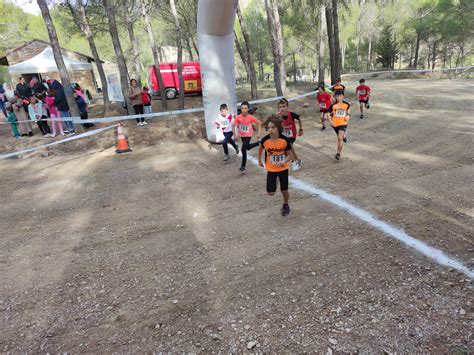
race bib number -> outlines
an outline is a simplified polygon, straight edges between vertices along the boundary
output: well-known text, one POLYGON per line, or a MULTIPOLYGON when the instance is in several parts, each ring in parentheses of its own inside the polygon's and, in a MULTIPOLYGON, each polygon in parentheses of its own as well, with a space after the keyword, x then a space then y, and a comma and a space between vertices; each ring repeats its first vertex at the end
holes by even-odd
POLYGON ((250 129, 250 126, 246 125, 241 125, 240 124, 239 129, 242 133, 248 133, 250 129))
POLYGON ((279 164, 284 162, 285 158, 285 154, 275 154, 270 156, 270 163, 273 164, 279 164))
POLYGON ((221 127, 221 128, 225 128, 229 126, 229 121, 226 119, 227 120, 223 120, 219 122, 221 127))
POLYGON ((359 95, 365 95, 366 94, 366 90, 359 90, 359 95))
POLYGON ((326 107, 326 103, 320 103, 320 108, 325 109, 326 107))
POLYGON ((286 129, 283 131, 283 135, 290 138, 293 136, 293 130, 291 129, 286 129))
POLYGON ((336 112, 335 116, 336 115, 338 117, 345 117, 346 115, 346 110, 342 109, 337 109, 336 112))

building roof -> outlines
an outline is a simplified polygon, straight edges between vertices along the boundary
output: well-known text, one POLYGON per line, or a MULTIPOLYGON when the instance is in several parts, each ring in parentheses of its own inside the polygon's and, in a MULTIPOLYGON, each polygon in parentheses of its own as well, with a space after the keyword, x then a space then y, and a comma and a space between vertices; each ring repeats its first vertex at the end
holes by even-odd
MULTIPOLYGON (((14 52, 23 48, 29 45, 34 42, 41 42, 50 47, 50 43, 39 39, 33 39, 27 42, 26 42, 20 46, 13 49, 8 50, 5 56, 1 57, 0 58, 0 65, 7 66, 9 65, 7 57, 10 53, 14 52)), ((89 62, 94 62, 94 58, 88 55, 74 51, 66 49, 61 47, 61 49, 67 51, 72 52, 85 57, 87 58, 89 62)))

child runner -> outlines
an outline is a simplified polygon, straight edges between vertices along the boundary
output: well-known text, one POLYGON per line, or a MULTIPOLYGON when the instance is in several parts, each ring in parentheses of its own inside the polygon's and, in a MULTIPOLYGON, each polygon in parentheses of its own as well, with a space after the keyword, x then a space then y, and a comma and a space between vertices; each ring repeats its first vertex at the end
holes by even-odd
POLYGON ((356 88, 356 95, 358 95, 358 98, 360 106, 360 119, 364 119, 363 110, 364 104, 367 109, 371 108, 370 107, 369 102, 369 98, 371 90, 369 86, 365 85, 365 79, 360 79, 359 83, 361 84, 356 88))
POLYGON ((345 87, 345 86, 341 84, 341 78, 337 78, 336 80, 336 84, 334 84, 331 88, 335 96, 335 92, 340 91, 342 91, 344 95, 345 87))
POLYGON ((253 116, 248 113, 250 105, 249 105, 248 101, 243 101, 241 104, 241 114, 236 117, 232 125, 232 132, 237 140, 240 135, 242 142, 242 164, 239 170, 244 173, 247 159, 247 151, 259 145, 260 137, 260 122, 253 116), (256 125, 258 129, 257 136, 258 142, 250 143, 251 139, 253 135, 253 125, 256 125), (235 134, 235 129, 236 125, 238 128, 238 134, 235 134))
POLYGON ((228 112, 228 108, 225 103, 220 105, 220 114, 215 123, 216 126, 221 129, 224 135, 223 146, 224 152, 224 156, 223 161, 229 161, 228 144, 229 142, 235 150, 237 155, 239 152, 239 148, 236 144, 232 138, 233 134, 232 129, 233 118, 232 114, 228 112))
POLYGON ((350 118, 350 104, 344 100, 344 91, 336 91, 335 94, 336 102, 331 105, 330 110, 330 118, 329 120, 337 135, 338 139, 337 148, 337 152, 335 158, 336 160, 340 160, 343 144, 347 142, 346 133, 348 122, 350 118))
POLYGON ((20 138, 20 133, 18 130, 17 119, 14 113, 13 114, 13 109, 11 106, 6 108, 7 114, 8 112, 7 120, 10 124, 10 125, 12 132, 14 138, 20 138))
POLYGON ((262 156, 262 152, 265 151, 265 167, 267 171, 267 180, 266 187, 268 195, 273 196, 277 189, 277 177, 280 183, 280 189, 283 196, 283 205, 281 211, 282 215, 286 216, 290 213, 288 185, 288 172, 289 162, 293 159, 291 143, 280 134, 283 132, 282 120, 276 115, 272 115, 266 120, 264 125, 267 130, 268 134, 262 139, 258 155, 259 166, 263 167, 262 156))
POLYGON ((59 132, 64 136, 65 134, 63 128, 63 124, 59 117, 59 112, 58 114, 57 108, 55 104, 55 97, 54 90, 50 89, 48 89, 47 93, 48 93, 44 100, 44 101, 48 107, 50 115, 52 128, 52 137, 56 137, 57 133, 56 129, 58 128, 59 132))
POLYGON ((299 115, 295 113, 289 111, 289 104, 287 99, 283 98, 278 102, 279 114, 283 120, 282 122, 283 130, 282 134, 287 138, 290 143, 292 147, 292 155, 294 159, 292 163, 292 167, 293 171, 298 171, 301 167, 301 161, 298 157, 294 149, 293 145, 298 135, 301 136, 303 135, 302 121, 299 115), (298 120, 299 129, 298 134, 296 128, 295 120, 298 120))
POLYGON ((152 98, 149 92, 149 90, 147 86, 144 86, 143 88, 142 95, 142 99, 144 107, 144 112, 145 114, 150 113, 152 113, 152 107, 151 100, 152 98))
POLYGON ((321 123, 322 125, 321 130, 325 130, 326 128, 325 122, 328 120, 329 112, 329 108, 333 102, 333 98, 332 97, 329 93, 325 91, 325 87, 323 82, 318 85, 318 92, 316 98, 319 105, 321 116, 321 123))

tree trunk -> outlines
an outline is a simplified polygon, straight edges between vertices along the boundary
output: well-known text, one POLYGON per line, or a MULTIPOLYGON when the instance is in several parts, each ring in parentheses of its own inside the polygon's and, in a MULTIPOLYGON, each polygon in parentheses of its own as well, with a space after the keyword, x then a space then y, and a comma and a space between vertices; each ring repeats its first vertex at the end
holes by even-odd
POLYGON ((62 54, 54 24, 51 17, 46 1, 47 0, 38 0, 37 2, 42 14, 48 34, 53 52, 54 57, 59 73, 69 107, 71 116, 75 117, 79 117, 79 111, 73 95, 73 91, 71 87, 70 82, 69 76, 62 54))
POLYGON ((194 60, 194 58, 192 50, 189 39, 189 37, 185 35, 185 40, 187 52, 188 52, 189 59, 192 63, 194 60))
MULTIPOLYGON (((125 19, 128 33, 132 48, 133 59, 132 60, 134 64, 134 77, 137 81, 140 88, 142 86, 141 79, 141 69, 139 56, 138 41, 134 33, 133 21, 130 14, 132 9, 129 9, 127 5, 127 0, 123 0, 123 6, 125 14, 125 19)), ((134 6, 132 2, 132 7, 134 6)))
POLYGON ((106 110, 110 107, 110 103, 108 93, 108 88, 107 79, 95 43, 92 32, 90 28, 89 24, 83 3, 79 1, 78 4, 77 13, 74 8, 68 0, 67 4, 70 10, 74 20, 80 29, 84 34, 87 40, 97 68, 101 82, 102 95, 103 95, 104 110, 106 110))
POLYGON ((344 45, 342 48, 341 54, 342 52, 342 69, 344 69, 345 62, 345 58, 346 48, 344 45))
POLYGON ((369 70, 371 69, 371 65, 372 47, 372 38, 373 37, 369 36, 368 50, 367 65, 367 70, 369 70))
POLYGON ((341 73, 342 59, 340 43, 339 38, 338 12, 338 10, 337 6, 338 0, 332 0, 332 11, 333 17, 334 39, 335 48, 336 60, 336 79, 341 77, 341 73))
POLYGON ((435 40, 433 43, 432 61, 432 65, 431 69, 435 69, 436 59, 436 51, 437 43, 435 40))
POLYGON ((182 55, 181 32, 179 20, 175 4, 175 0, 170 0, 170 6, 174 21, 176 34, 177 56, 177 66, 179 82, 180 87, 179 94, 179 110, 184 110, 184 93, 185 89, 184 78, 182 72, 182 55))
POLYGON ((325 6, 323 1, 320 6, 319 17, 319 41, 318 62, 318 66, 319 76, 318 81, 323 84, 325 80, 325 65, 324 61, 325 45, 325 28, 324 24, 325 20, 325 6))
POLYGON ((417 30, 416 46, 415 47, 415 55, 413 67, 416 69, 418 65, 419 48, 420 46, 420 34, 417 30))
POLYGON ((119 71, 122 91, 125 103, 128 103, 128 72, 124 55, 122 50, 116 25, 115 10, 112 0, 102 0, 107 14, 109 31, 111 36, 113 46, 115 51, 117 63, 119 71))
POLYGON ((247 26, 242 15, 241 10, 239 5, 237 5, 237 14, 241 29, 246 49, 246 56, 248 75, 250 81, 251 87, 251 96, 252 100, 257 99, 257 82, 256 77, 255 66, 252 54, 253 53, 250 46, 250 39, 248 31, 247 26))
POLYGON ((155 67, 158 80, 160 95, 162 105, 162 109, 167 109, 167 99, 160 69, 160 62, 158 49, 156 45, 156 42, 150 19, 146 2, 143 0, 141 2, 141 7, 142 15, 144 18, 145 27, 149 37, 149 40, 152 51, 154 62, 155 67))
POLYGON ((246 60, 246 58, 241 45, 237 36, 237 34, 235 30, 234 31, 234 39, 236 47, 243 64, 246 69, 247 76, 248 78, 249 74, 248 64, 246 60))
POLYGON ((269 28, 274 64, 274 79, 276 90, 278 96, 283 96, 286 90, 286 75, 284 61, 282 32, 280 20, 278 11, 277 0, 265 0, 265 4, 267 15, 267 20, 269 28))
POLYGON ((336 66, 337 68, 337 59, 335 51, 335 45, 334 32, 333 23, 332 4, 332 0, 327 0, 325 8, 326 16, 327 32, 329 52, 330 61, 331 79, 331 84, 334 85, 336 81, 337 77, 336 66))
POLYGON ((297 80, 297 74, 296 59, 295 52, 292 53, 293 63, 293 67, 294 73, 293 78, 294 76, 294 81, 296 84, 297 80))
POLYGON ((259 64, 258 62, 259 70, 259 79, 260 81, 264 81, 264 57, 262 48, 259 45, 258 50, 258 58, 259 64))

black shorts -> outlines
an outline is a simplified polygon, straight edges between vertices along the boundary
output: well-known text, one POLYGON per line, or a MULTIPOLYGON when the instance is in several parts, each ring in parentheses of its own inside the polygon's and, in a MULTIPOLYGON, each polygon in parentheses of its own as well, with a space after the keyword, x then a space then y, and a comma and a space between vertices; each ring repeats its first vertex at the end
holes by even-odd
POLYGON ((288 169, 278 172, 272 172, 268 171, 267 174, 267 192, 275 192, 277 188, 277 177, 279 178, 280 182, 280 187, 281 191, 285 191, 288 190, 288 169))
POLYGON ((329 109, 320 109, 320 112, 323 113, 329 113, 329 109))
POLYGON ((367 100, 359 100, 359 103, 363 103, 368 104, 369 102, 368 98, 367 100))
POLYGON ((347 130, 347 125, 343 125, 341 126, 333 127, 333 128, 336 133, 337 135, 340 130, 345 131, 347 130))
POLYGON ((296 138, 288 137, 286 137, 286 140, 290 142, 291 144, 295 144, 294 143, 296 140, 296 138))

